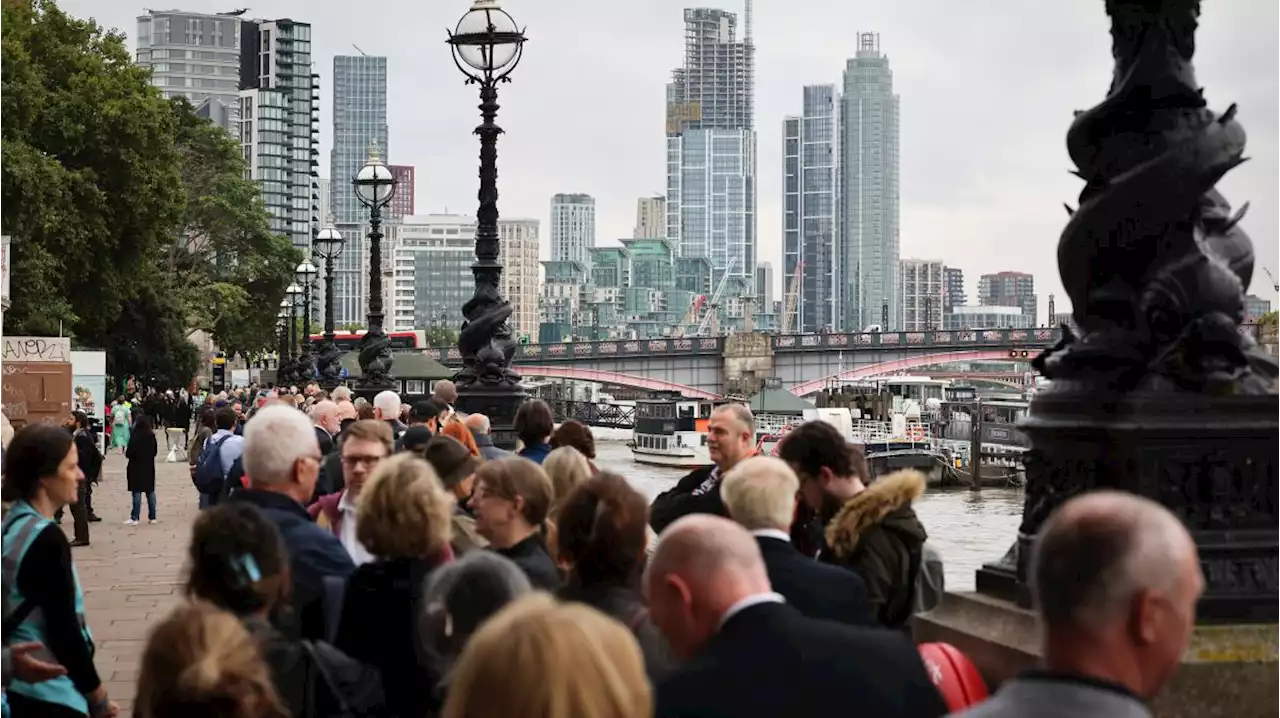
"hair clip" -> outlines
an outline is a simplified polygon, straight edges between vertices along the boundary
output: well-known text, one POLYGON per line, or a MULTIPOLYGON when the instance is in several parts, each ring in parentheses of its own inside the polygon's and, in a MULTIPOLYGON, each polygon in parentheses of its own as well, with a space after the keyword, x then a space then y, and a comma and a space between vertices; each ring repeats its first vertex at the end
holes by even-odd
POLYGON ((253 555, 247 553, 240 556, 235 560, 241 572, 249 583, 256 583, 260 581, 262 577, 258 563, 253 555))

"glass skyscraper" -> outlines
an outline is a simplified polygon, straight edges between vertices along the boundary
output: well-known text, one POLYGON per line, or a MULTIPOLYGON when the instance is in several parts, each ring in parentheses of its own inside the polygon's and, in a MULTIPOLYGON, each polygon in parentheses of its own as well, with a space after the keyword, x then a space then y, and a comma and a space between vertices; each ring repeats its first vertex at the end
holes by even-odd
POLYGON ((840 225, 837 276, 841 279, 838 329, 857 331, 869 326, 887 324, 884 330, 900 330, 901 298, 899 283, 899 98, 894 92, 888 58, 881 54, 878 34, 859 33, 857 56, 848 60, 844 74, 839 122, 840 130, 840 225))
MULTIPOLYGON (((371 148, 375 143, 382 161, 388 162, 387 89, 387 61, 385 57, 358 55, 333 57, 333 145, 330 158, 330 210, 345 240, 342 251, 335 262, 334 303, 335 322, 339 324, 363 323, 365 319, 364 277, 361 269, 366 245, 365 237, 369 211, 357 198, 351 181, 368 159, 371 148)), ((384 219, 390 218, 384 209, 384 219)), ((412 192, 411 188, 400 188, 412 192)))
POLYGON ((234 15, 148 10, 146 15, 137 17, 136 58, 138 64, 152 70, 151 82, 167 98, 183 97, 190 101, 198 113, 234 134, 238 131, 239 108, 241 37, 241 18, 234 15))
POLYGON ((747 0, 743 38, 737 39, 737 15, 722 10, 702 8, 685 9, 685 65, 673 71, 672 81, 667 88, 667 171, 666 236, 682 257, 703 257, 710 261, 717 280, 727 270, 743 279, 748 287, 754 283, 756 260, 756 134, 754 128, 754 48, 750 32, 751 0, 747 0))
POLYGON ((838 194, 838 148, 837 116, 838 94, 834 85, 817 85, 803 87, 802 115, 784 119, 784 151, 783 278, 784 312, 788 304, 788 297, 796 294, 795 311, 789 320, 791 331, 810 333, 835 328, 842 287, 835 272, 839 255, 838 194), (803 267, 796 287, 796 268, 802 261, 803 267))

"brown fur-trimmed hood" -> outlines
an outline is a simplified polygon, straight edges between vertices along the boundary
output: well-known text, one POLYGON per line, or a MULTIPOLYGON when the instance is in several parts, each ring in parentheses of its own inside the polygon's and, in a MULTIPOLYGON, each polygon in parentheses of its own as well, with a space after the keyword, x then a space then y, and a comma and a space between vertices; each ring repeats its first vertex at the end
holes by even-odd
POLYGON ((924 493, 926 483, 925 476, 917 471, 908 469, 891 473, 877 479, 863 491, 852 498, 837 512, 824 530, 827 544, 838 558, 845 559, 852 554, 864 532, 875 525, 893 523, 892 529, 911 534, 918 533, 922 544, 927 535, 909 505, 924 493), (898 511, 906 506, 907 511, 898 511))

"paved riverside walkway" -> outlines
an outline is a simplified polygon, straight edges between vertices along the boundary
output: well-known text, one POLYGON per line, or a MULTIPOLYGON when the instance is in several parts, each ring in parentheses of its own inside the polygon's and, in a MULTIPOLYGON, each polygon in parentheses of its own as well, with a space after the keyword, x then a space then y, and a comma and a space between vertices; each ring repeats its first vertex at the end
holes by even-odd
MULTIPOLYGON (((72 549, 72 556, 85 593, 86 617, 96 645, 95 666, 112 699, 121 706, 121 715, 131 715, 141 655, 149 629, 180 601, 191 526, 198 512, 196 496, 185 460, 179 463, 164 463, 166 449, 164 436, 158 436, 160 452, 157 461, 157 525, 147 524, 146 500, 142 502, 140 526, 122 525, 129 516, 131 497, 126 488, 126 461, 116 452, 107 457, 101 482, 94 487, 93 507, 103 521, 90 524, 90 546, 72 549)), ((71 540, 72 522, 69 513, 63 518, 62 527, 71 540)))

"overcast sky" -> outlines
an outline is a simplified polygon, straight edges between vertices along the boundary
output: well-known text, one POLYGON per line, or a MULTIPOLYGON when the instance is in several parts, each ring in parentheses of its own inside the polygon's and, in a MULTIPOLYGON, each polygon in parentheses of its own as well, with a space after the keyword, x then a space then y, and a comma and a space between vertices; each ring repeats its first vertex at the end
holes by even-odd
MULTIPOLYGON (((1080 186, 1063 145, 1072 112, 1100 102, 1111 78, 1110 38, 1103 0, 886 0, 852 3, 842 0, 755 0, 756 122, 758 133, 759 259, 781 267, 781 125, 783 116, 799 112, 803 84, 838 83, 859 31, 878 31, 901 99, 901 256, 937 258, 964 269, 971 295, 980 273, 1011 270, 1034 272, 1043 322, 1049 293, 1057 293, 1059 312, 1067 308, 1055 265, 1056 242, 1067 217, 1061 203, 1076 205, 1080 186)), ((505 6, 531 38, 521 65, 500 92, 499 205, 502 215, 541 218, 544 256, 551 194, 583 191, 596 197, 598 244, 632 235, 636 197, 664 191, 664 89, 671 70, 682 62, 684 0, 508 0, 505 6)), ((463 85, 445 44, 445 33, 469 7, 467 0, 364 0, 182 0, 184 10, 215 12, 250 6, 246 18, 289 18, 312 23, 314 60, 322 79, 322 175, 327 176, 332 114, 332 56, 362 51, 389 57, 390 160, 417 166, 417 212, 474 213, 477 184, 476 90, 463 85)), ((1259 266, 1251 291, 1275 302, 1277 298, 1261 266, 1277 271, 1280 186, 1278 7, 1276 0, 1222 0, 1204 3, 1196 59, 1199 81, 1215 111, 1238 102, 1252 161, 1235 170, 1219 186, 1234 206, 1252 202, 1244 227, 1253 238, 1259 266)), ((60 0, 63 8, 132 35, 144 6, 130 0, 60 0)), ((741 13, 743 0, 699 4, 741 13)))

